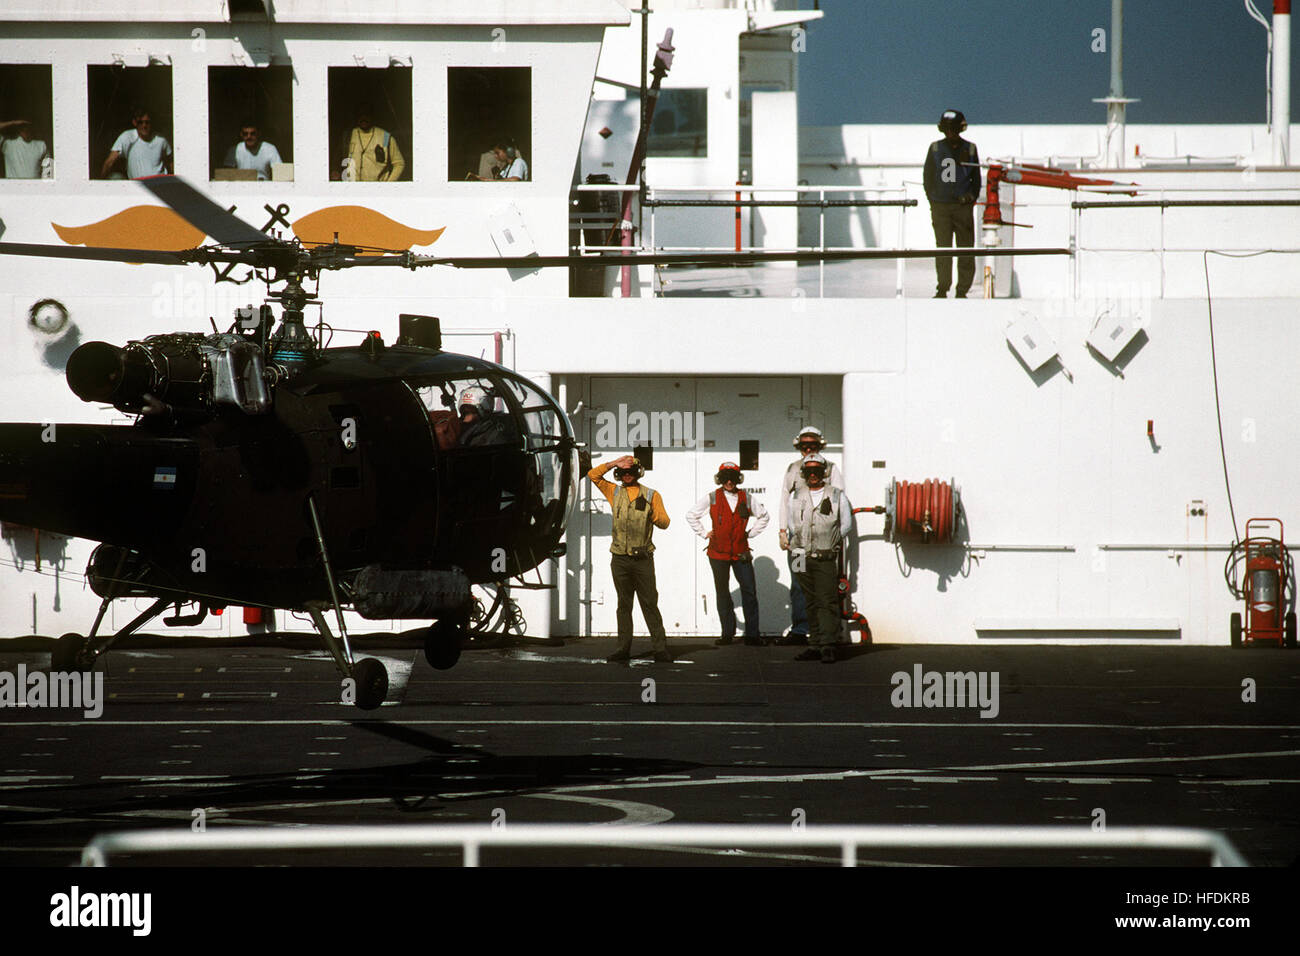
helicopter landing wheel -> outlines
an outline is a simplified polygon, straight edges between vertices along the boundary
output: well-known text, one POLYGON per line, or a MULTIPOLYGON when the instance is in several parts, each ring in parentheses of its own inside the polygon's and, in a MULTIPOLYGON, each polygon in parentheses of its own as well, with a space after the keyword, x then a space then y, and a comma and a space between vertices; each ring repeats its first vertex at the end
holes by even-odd
POLYGON ((353 667, 353 677, 356 683, 356 706, 363 710, 372 710, 377 708, 384 702, 388 687, 388 674, 381 661, 371 658, 357 660, 353 667))
POLYGON ((451 620, 440 620, 425 630, 424 651, 427 662, 434 668, 440 670, 450 669, 458 662, 461 652, 463 628, 451 620))
POLYGON ((63 635, 57 640, 51 654, 50 670, 54 672, 83 672, 93 670, 94 659, 86 654, 87 647, 85 638, 81 634, 69 632, 63 635))

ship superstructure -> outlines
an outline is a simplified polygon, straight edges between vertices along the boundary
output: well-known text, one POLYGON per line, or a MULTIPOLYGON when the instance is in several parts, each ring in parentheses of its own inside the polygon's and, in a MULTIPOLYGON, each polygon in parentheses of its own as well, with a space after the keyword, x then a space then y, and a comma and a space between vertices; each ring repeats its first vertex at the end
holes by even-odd
MULTIPOLYGON (((681 519, 724 460, 738 461, 771 510, 799 428, 820 427, 856 506, 884 505, 893 480, 937 479, 959 489, 963 515, 951 543, 890 534, 881 515, 859 514, 852 597, 877 642, 1103 641, 1224 644, 1234 600, 1222 581, 1223 558, 1249 516, 1298 520, 1290 451, 1300 440, 1289 366, 1300 345, 1297 323, 1300 171, 1276 162, 1265 126, 1126 126, 1126 164, 1116 169, 1102 124, 1058 127, 971 127, 982 155, 1136 185, 1058 190, 1003 182, 1002 218, 1034 227, 989 229, 981 242, 1068 250, 1065 256, 980 257, 976 298, 932 301, 933 261, 706 269, 610 269, 593 278, 561 269, 328 275, 321 317, 339 337, 392 328, 403 311, 439 315, 450 348, 503 360, 557 395, 598 461, 652 448, 647 481, 665 497, 676 524, 656 539, 661 605, 669 636, 715 634, 713 583, 701 544, 681 519)), ((204 237, 177 233, 138 187, 102 167, 139 106, 173 147, 175 170, 260 229, 444 256, 551 254, 621 244, 618 204, 639 122, 640 56, 673 31, 674 63, 657 107, 632 239, 642 249, 926 249, 933 245, 920 168, 934 126, 797 128, 797 61, 820 15, 774 3, 660 4, 646 18, 611 0, 500 5, 395 2, 376 12, 326 0, 138 5, 119 0, 85 12, 76 3, 7 4, 0 56, 6 111, 26 110, 50 146, 48 179, 0 181, 5 241, 182 249, 204 237), (282 159, 262 182, 225 162, 250 120, 282 159), (530 174, 520 182, 489 180, 494 145, 523 156, 530 174), (356 130, 364 162, 345 166, 356 130), (349 179, 374 162, 376 181, 349 179)), ((261 300, 240 270, 7 261, 0 265, 0 416, 8 420, 111 421, 121 414, 80 403, 61 380, 70 345, 229 324, 232 310, 261 300)), ((97 605, 80 575, 92 544, 11 528, 0 568, 0 634, 58 634, 81 625, 97 605)), ((571 524, 567 551, 520 602, 532 636, 589 636, 615 631, 607 505, 597 492, 571 524)), ((763 632, 788 625, 788 570, 773 529, 754 541, 763 632)), ((230 614, 208 633, 243 633, 230 614)), ((285 615, 278 629, 309 628, 285 615)))

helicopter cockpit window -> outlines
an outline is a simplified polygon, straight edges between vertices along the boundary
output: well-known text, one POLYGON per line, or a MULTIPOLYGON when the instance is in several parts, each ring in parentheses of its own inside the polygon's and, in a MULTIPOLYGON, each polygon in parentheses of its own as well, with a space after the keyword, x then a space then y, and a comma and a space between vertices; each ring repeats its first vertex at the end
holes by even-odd
POLYGON ((289 181, 293 180, 292 66, 273 65, 264 67, 216 66, 208 67, 210 178, 215 181, 289 181))
POLYGON ((511 378, 505 384, 517 402, 522 414, 525 449, 533 454, 536 463, 538 479, 534 501, 536 523, 547 526, 539 530, 548 531, 551 523, 562 520, 566 504, 576 499, 576 475, 571 472, 566 476, 564 466, 571 446, 565 446, 566 430, 559 411, 552 401, 524 380, 511 378))
POLYGON ((174 168, 172 69, 151 57, 148 66, 89 65, 87 69, 89 174, 91 179, 131 179, 172 172, 174 168))
POLYGON ((0 175, 7 179, 53 179, 51 67, 47 65, 7 65, 0 66, 0 117, 0 175))
POLYGON ((391 66, 386 68, 330 67, 328 71, 329 119, 329 178, 334 181, 357 182, 394 182, 413 179, 411 68, 391 66))
POLYGON ((487 377, 467 376, 417 388, 429 416, 439 448, 444 451, 491 446, 519 445, 519 433, 513 416, 505 401, 498 393, 497 384, 487 377))

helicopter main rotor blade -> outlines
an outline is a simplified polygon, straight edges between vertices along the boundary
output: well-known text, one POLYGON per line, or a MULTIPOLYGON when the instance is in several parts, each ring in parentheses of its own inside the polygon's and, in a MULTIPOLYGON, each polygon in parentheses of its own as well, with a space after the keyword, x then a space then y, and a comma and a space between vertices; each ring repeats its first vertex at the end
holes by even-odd
POLYGON ((514 268, 521 269, 585 266, 681 265, 712 266, 746 265, 769 262, 821 262, 926 258, 960 255, 1003 256, 1071 255, 1067 248, 1005 247, 950 248, 933 249, 760 252, 737 253, 715 252, 655 254, 651 253, 512 257, 457 257, 439 258, 420 256, 375 257, 374 261, 355 264, 417 267, 438 265, 469 269, 514 268))
POLYGON ((264 233, 235 216, 181 178, 174 175, 155 175, 136 180, 181 217, 223 245, 233 247, 255 245, 288 245, 264 233))
POLYGON ((109 261, 142 264, 182 265, 194 260, 184 258, 185 252, 115 248, 103 248, 24 243, 0 242, 0 255, 14 255, 71 259, 109 261))

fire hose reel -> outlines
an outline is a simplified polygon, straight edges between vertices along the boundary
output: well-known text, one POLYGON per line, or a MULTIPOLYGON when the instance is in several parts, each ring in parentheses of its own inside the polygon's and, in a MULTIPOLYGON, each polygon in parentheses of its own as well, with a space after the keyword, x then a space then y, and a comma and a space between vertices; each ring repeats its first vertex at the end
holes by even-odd
POLYGON ((953 479, 948 482, 931 479, 920 482, 910 482, 893 479, 886 489, 885 522, 884 534, 887 540, 897 543, 907 540, 931 543, 952 543, 955 539, 961 508, 960 493, 953 479))

